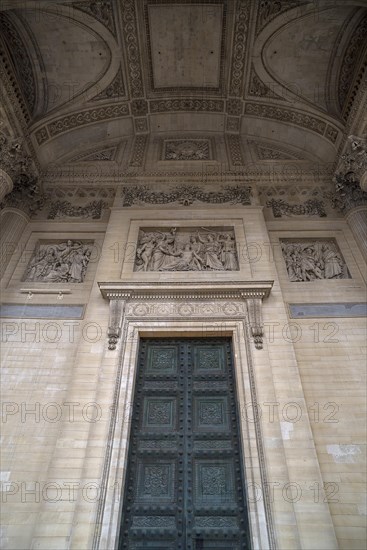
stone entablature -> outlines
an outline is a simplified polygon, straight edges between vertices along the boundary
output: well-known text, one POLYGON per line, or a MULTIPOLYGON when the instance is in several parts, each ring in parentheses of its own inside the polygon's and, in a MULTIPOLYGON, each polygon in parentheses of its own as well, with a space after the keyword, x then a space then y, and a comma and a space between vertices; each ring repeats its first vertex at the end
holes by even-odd
POLYGON ((226 283, 211 281, 210 288, 207 283, 144 283, 104 282, 98 283, 103 297, 109 300, 110 306, 110 316, 108 334, 109 350, 115 350, 121 335, 121 329, 124 317, 128 314, 134 317, 141 317, 146 318, 150 315, 153 320, 160 316, 157 310, 157 305, 165 308, 165 317, 180 318, 208 318, 208 307, 211 311, 211 317, 227 320, 242 317, 247 320, 256 349, 263 349, 263 339, 262 300, 268 297, 273 285, 273 281, 263 281, 226 283), (247 310, 242 309, 245 301, 247 310))

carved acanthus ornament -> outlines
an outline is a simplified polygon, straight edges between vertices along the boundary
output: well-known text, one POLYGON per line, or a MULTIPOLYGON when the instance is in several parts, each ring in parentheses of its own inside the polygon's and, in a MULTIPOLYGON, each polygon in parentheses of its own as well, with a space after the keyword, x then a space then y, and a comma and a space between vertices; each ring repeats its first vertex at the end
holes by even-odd
POLYGON ((221 321, 242 318, 246 319, 246 312, 242 310, 244 301, 247 307, 247 318, 256 349, 263 349, 263 339, 262 300, 268 297, 274 281, 238 282, 218 283, 213 281, 208 288, 207 283, 188 283, 184 282, 158 283, 151 284, 139 282, 129 283, 120 282, 114 283, 103 282, 99 283, 100 290, 104 298, 109 300, 110 308, 110 316, 108 332, 109 350, 115 350, 121 334, 124 318, 151 320, 157 319, 162 320, 162 315, 167 319, 171 317, 176 319, 191 320, 194 316, 198 319, 214 319, 221 321))
POLYGON ((23 211, 31 216, 33 215, 44 206, 47 198, 47 194, 43 193, 38 185, 36 177, 29 176, 25 174, 21 174, 15 178, 13 191, 8 194, 0 204, 0 209, 7 207, 16 208, 23 211))

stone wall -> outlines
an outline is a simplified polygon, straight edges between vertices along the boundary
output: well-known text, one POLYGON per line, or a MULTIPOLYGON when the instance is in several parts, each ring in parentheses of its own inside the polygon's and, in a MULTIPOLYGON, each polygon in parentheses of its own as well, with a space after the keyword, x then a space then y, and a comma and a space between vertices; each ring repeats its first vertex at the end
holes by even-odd
POLYGON ((347 224, 342 218, 298 215, 285 219, 265 218, 261 205, 173 204, 123 207, 118 195, 108 221, 33 220, 26 226, 2 279, 3 315, 2 323, 3 377, 3 478, 4 548, 112 548, 116 537, 123 485, 136 357, 139 335, 229 335, 233 337, 250 515, 254 548, 363 548, 363 406, 365 395, 361 382, 364 371, 364 319, 356 316, 353 304, 364 302, 363 258, 347 224), (173 227, 190 231, 199 227, 234 228, 240 270, 134 271, 138 233, 143 227, 167 233, 173 227), (22 280, 37 241, 62 242, 69 240, 95 243, 95 257, 89 262, 83 282, 47 282, 22 280), (335 239, 351 278, 290 281, 279 239, 335 239), (269 297, 263 297, 262 312, 264 335, 263 341, 246 299, 237 292, 246 283, 260 287, 268 281, 272 288, 269 297), (131 289, 124 298, 120 317, 112 332, 109 300, 104 298, 97 283, 131 289), (318 304, 350 303, 349 315, 344 305, 335 310, 338 317, 324 317, 318 304), (289 317, 300 311, 291 305, 313 304, 312 318, 289 317), (114 344, 109 350, 107 333, 111 332, 114 344), (147 290, 132 295, 131 288, 147 290))

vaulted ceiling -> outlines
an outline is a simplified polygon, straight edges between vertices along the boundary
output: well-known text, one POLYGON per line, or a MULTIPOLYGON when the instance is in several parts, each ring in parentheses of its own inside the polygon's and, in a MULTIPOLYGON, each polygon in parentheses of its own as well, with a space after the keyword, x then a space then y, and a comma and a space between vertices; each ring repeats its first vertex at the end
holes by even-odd
POLYGON ((198 160, 230 168, 288 160, 297 163, 333 163, 348 130, 348 117, 364 76, 367 47, 367 4, 365 0, 194 0, 102 0, 64 1, 3 0, 0 8, 1 56, 5 88, 5 115, 18 119, 42 169, 60 165, 95 164, 106 172, 116 166, 127 173, 147 170, 184 171, 195 169, 198 160), (172 142, 181 153, 172 156, 172 142), (191 155, 193 146, 198 153, 191 155))

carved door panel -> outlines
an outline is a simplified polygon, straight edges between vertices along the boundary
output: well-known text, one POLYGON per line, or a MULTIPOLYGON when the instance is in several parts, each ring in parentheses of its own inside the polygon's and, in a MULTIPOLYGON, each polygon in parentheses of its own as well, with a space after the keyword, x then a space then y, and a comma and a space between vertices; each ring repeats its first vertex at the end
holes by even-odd
POLYGON ((238 433, 238 416, 230 339, 141 339, 133 413, 119 544, 119 550, 241 550, 249 548, 249 534, 240 445, 238 433))

